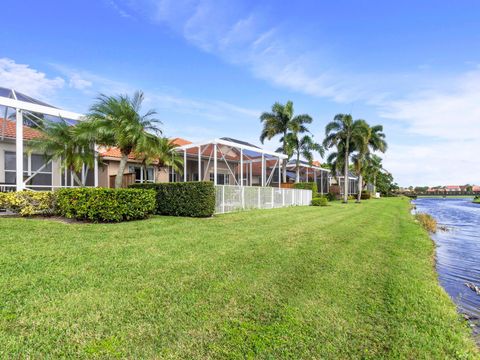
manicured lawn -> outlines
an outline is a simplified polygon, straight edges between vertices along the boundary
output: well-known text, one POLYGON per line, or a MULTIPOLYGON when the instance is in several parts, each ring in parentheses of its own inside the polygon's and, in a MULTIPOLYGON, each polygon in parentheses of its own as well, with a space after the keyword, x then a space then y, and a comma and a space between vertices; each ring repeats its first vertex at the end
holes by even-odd
POLYGON ((23 219, 0 219, 0 358, 82 357, 161 358, 378 358, 474 358, 478 356, 466 323, 461 321, 446 293, 438 286, 433 266, 433 244, 424 231, 414 223, 409 213, 409 202, 403 199, 382 199, 347 205, 335 204, 329 207, 302 207, 228 214, 210 219, 156 217, 149 220, 111 225, 66 224, 54 221, 23 219))

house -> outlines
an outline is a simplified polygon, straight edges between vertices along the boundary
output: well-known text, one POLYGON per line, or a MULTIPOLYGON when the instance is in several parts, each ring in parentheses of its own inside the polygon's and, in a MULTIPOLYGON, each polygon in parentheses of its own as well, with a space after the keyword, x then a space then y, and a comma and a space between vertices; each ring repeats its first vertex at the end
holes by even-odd
MULTIPOLYGON (((37 129, 44 120, 55 121, 61 119, 73 124, 81 119, 82 115, 60 109, 14 90, 0 87, 0 191, 7 191, 28 189, 35 190, 46 190, 73 185, 73 178, 71 173, 62 170, 59 161, 46 161, 43 155, 27 150, 28 142, 39 137, 40 133, 37 129), (17 158, 18 153, 23 155, 17 158)), ((98 186, 98 168, 96 164, 94 169, 83 168, 79 176, 85 185, 98 186)))

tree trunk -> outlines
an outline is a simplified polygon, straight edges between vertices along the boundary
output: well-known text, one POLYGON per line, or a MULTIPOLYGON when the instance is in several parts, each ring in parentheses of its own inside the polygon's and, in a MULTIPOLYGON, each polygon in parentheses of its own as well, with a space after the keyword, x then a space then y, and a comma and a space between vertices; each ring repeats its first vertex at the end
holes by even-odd
POLYGON ((377 176, 375 172, 374 177, 373 187, 374 197, 376 194, 376 176, 377 176))
POLYGON ((357 203, 359 203, 361 202, 361 198, 363 186, 363 181, 361 171, 359 172, 358 183, 358 190, 357 199, 357 203))
POLYGON ((296 178, 295 182, 298 183, 300 182, 300 157, 299 153, 297 153, 296 166, 296 178))
POLYGON ((147 167, 148 166, 144 165, 142 167, 144 173, 143 177, 143 181, 141 182, 146 183, 147 183, 147 167))
MULTIPOLYGON (((286 183, 287 181, 287 165, 288 159, 284 159, 282 164, 283 178, 283 183, 286 183)), ((283 145, 283 149, 284 155, 288 155, 286 153, 286 140, 287 132, 285 131, 283 135, 283 140, 284 138, 283 145)))
POLYGON ((344 203, 348 203, 348 197, 349 185, 348 187, 349 182, 348 169, 349 161, 348 157, 349 151, 349 138, 347 137, 345 153, 345 157, 344 162, 345 162, 344 167, 344 203))
POLYGON ((76 182, 80 187, 84 187, 84 185, 81 180, 73 169, 69 169, 71 170, 71 172, 74 182, 74 186, 76 182))
POLYGON ((124 171, 125 170, 128 159, 128 154, 123 154, 122 152, 122 155, 119 167, 115 180, 115 188, 117 189, 122 187, 124 171))

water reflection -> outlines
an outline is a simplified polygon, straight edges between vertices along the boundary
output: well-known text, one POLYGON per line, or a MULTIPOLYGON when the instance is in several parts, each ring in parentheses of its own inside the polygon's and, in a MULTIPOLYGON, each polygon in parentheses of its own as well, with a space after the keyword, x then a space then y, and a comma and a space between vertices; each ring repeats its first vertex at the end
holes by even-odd
POLYGON ((475 325, 475 334, 480 334, 479 318, 480 314, 480 295, 468 288, 465 283, 472 283, 480 287, 480 205, 472 203, 472 199, 418 199, 414 201, 418 212, 426 212, 433 216, 439 224, 447 227, 449 231, 439 231, 432 236, 437 245, 436 254, 437 261, 436 265, 439 276, 439 280, 441 284, 456 303, 460 311, 470 317, 475 325))

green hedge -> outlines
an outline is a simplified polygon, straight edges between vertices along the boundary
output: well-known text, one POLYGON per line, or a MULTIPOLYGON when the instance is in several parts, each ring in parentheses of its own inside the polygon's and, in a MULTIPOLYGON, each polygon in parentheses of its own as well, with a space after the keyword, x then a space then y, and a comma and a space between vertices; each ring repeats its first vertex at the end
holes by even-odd
POLYGON ((27 191, 0 193, 0 209, 6 209, 14 213, 16 213, 22 216, 30 216, 35 215, 50 216, 55 214, 56 210, 56 193, 49 191, 31 191, 27 190, 27 191))
POLYGON ((157 204, 156 213, 160 215, 185 216, 190 217, 208 217, 213 215, 215 210, 215 189, 212 182, 180 182, 176 183, 134 184, 129 187, 134 188, 155 189, 157 196, 157 204))
POLYGON ((362 191, 361 198, 363 200, 367 200, 372 198, 370 197, 372 197, 370 192, 366 191, 362 191))
POLYGON ((294 186, 295 189, 307 189, 312 190, 312 195, 315 197, 317 195, 318 191, 318 187, 316 182, 302 182, 298 183, 295 183, 294 186))
POLYGON ((156 205, 154 190, 132 189, 81 188, 72 188, 70 189, 61 189, 57 191, 57 205, 59 214, 68 218, 98 222, 118 222, 145 218, 154 212, 156 205))
POLYGON ((323 196, 319 197, 316 197, 312 199, 311 204, 313 206, 326 206, 328 205, 328 201, 327 197, 323 196))

